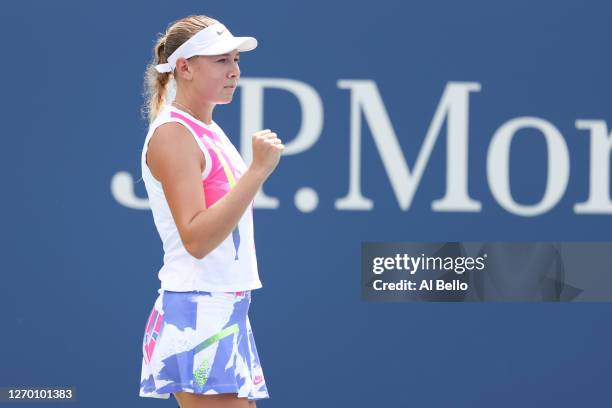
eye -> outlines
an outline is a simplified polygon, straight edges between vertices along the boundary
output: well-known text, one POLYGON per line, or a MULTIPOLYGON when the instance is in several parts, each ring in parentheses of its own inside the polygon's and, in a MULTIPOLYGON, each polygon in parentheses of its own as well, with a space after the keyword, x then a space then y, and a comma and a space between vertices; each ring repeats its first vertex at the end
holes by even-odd
POLYGON ((241 60, 238 58, 237 58, 233 61, 238 62, 241 60))
POLYGON ((222 59, 217 60, 217 62, 225 62, 226 60, 226 58, 222 58, 222 59))

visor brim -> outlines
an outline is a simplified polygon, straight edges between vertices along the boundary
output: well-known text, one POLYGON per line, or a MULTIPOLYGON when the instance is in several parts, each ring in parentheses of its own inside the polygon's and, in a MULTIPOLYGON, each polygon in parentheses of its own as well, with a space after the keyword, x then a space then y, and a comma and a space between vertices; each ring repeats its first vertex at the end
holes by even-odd
POLYGON ((226 54, 234 50, 238 50, 240 52, 245 52, 250 51, 256 48, 258 44, 257 40, 253 37, 234 37, 226 40, 222 40, 209 47, 204 51, 202 53, 198 52, 197 55, 208 55, 210 56, 226 54))

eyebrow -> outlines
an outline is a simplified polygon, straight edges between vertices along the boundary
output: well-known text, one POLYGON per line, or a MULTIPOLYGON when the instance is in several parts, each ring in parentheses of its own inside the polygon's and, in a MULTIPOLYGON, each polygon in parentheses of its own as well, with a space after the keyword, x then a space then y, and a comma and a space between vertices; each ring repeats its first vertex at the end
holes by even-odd
MULTIPOLYGON (((217 57, 226 57, 232 55, 228 53, 224 54, 217 55, 217 57)), ((237 55, 236 53, 236 56, 240 56, 239 52, 237 55)))

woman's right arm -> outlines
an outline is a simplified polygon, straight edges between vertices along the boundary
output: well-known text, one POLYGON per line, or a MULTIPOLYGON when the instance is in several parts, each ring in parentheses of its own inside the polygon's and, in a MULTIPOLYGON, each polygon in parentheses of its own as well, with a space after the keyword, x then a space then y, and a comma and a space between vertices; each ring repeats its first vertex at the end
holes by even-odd
POLYGON ((276 167, 284 147, 275 133, 265 130, 255 133, 252 138, 253 152, 253 160, 248 169, 237 182, 234 188, 209 208, 206 208, 202 179, 204 157, 193 137, 185 127, 178 123, 166 123, 157 128, 149 143, 147 153, 147 163, 154 177, 160 181, 167 201, 184 246, 192 256, 201 259, 214 249, 229 235, 251 203, 263 183, 276 167))

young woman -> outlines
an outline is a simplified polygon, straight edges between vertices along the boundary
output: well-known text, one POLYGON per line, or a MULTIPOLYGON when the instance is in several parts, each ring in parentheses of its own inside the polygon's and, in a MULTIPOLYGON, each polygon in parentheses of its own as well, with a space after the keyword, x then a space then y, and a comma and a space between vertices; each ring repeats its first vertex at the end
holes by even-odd
POLYGON ((224 25, 207 16, 189 16, 171 24, 154 47, 154 60, 147 70, 147 105, 150 125, 141 156, 142 175, 149 199, 154 221, 163 244, 164 262, 159 274, 161 288, 145 327, 140 397, 168 398, 172 393, 182 408, 201 407, 255 407, 255 400, 269 397, 248 316, 252 290, 262 287, 258 274, 253 231, 252 203, 258 190, 277 165, 284 147, 277 135, 269 130, 257 131, 252 138, 253 160, 248 168, 233 145, 212 117, 214 106, 231 102, 240 74, 238 63, 239 52, 250 51, 258 45, 253 37, 234 37, 224 25), (176 97, 171 103, 166 103, 167 85, 172 78, 176 83, 176 97))

